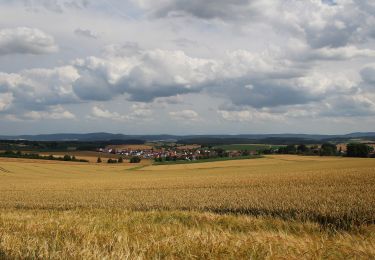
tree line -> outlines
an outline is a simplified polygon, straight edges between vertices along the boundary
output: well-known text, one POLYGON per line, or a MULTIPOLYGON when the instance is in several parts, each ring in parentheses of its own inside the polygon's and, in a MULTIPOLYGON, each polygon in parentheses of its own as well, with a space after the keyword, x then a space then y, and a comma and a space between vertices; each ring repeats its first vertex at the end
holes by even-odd
POLYGON ((331 143, 323 143, 320 147, 316 145, 308 146, 304 144, 294 145, 288 145, 284 147, 281 147, 276 150, 265 150, 262 152, 266 154, 268 153, 291 154, 309 155, 332 156, 337 156, 358 157, 366 158, 370 157, 374 157, 373 151, 374 151, 373 147, 366 144, 360 143, 351 143, 347 144, 347 148, 345 152, 340 148, 338 150, 336 145, 331 143))
POLYGON ((2 153, 0 153, 0 157, 7 158, 13 158, 30 159, 47 160, 62 161, 81 162, 90 162, 87 160, 81 159, 77 159, 75 156, 65 155, 62 157, 57 157, 53 155, 46 155, 46 156, 35 153, 24 153, 20 151, 15 152, 10 150, 9 150, 2 153))
MULTIPOLYGON (((107 161, 108 164, 112 164, 123 163, 124 161, 125 160, 121 157, 117 158, 119 159, 115 159, 109 158, 107 161)), ((131 157, 129 161, 131 163, 139 163, 141 162, 141 158, 136 156, 132 157, 131 157)), ((97 163, 101 163, 103 162, 101 158, 102 157, 98 157, 97 159, 97 163)))

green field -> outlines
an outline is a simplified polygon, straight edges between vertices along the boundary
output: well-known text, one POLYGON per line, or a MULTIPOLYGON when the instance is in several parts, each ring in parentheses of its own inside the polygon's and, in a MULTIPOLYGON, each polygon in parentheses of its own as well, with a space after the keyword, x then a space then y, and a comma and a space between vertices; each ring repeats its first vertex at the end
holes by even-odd
POLYGON ((0 159, 0 259, 151 259, 276 259, 375 259, 375 160, 334 157, 283 156, 267 156, 256 160, 225 161, 176 165, 145 165, 136 168, 131 165, 86 164, 12 159, 0 159))

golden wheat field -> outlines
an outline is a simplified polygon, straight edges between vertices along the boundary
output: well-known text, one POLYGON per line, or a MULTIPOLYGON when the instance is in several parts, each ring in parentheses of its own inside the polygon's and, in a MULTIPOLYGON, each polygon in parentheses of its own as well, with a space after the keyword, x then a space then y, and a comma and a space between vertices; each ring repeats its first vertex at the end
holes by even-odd
POLYGON ((259 159, 176 165, 118 165, 74 163, 4 159, 0 159, 0 259, 26 258, 33 259, 220 259, 375 259, 375 160, 332 157, 269 156, 259 159))

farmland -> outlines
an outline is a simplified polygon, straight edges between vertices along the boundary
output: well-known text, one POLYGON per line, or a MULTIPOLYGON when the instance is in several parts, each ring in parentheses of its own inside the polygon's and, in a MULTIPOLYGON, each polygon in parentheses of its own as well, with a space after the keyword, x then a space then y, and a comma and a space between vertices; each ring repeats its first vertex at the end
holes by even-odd
POLYGON ((195 164, 167 165, 112 165, 91 163, 87 164, 15 159, 0 159, 0 258, 175 258, 279 258, 287 255, 291 258, 375 258, 375 159, 356 159, 337 157, 317 157, 282 155, 247 160, 210 162, 195 164))

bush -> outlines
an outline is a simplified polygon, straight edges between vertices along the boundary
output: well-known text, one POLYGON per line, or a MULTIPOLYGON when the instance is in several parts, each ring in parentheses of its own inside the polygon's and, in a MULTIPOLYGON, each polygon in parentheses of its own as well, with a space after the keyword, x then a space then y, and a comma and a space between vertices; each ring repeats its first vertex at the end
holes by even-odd
POLYGON ((108 159, 107 163, 112 164, 118 163, 117 162, 117 160, 113 159, 108 159))
POLYGON ((141 158, 139 157, 133 157, 130 159, 130 163, 140 163, 141 162, 141 158))
POLYGON ((119 156, 118 163, 123 163, 123 159, 124 158, 120 157, 119 156))
POLYGON ((97 163, 102 163, 102 160, 99 156, 97 159, 97 163))

